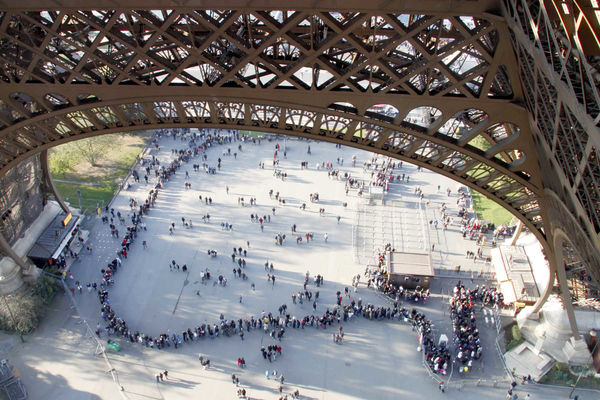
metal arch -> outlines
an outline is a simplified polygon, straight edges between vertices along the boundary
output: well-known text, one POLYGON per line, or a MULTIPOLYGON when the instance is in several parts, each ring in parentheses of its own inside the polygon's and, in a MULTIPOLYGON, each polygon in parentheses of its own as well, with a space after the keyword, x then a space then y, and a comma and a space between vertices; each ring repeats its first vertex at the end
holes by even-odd
POLYGON ((68 206, 64 201, 55 186, 51 174, 49 164, 48 150, 41 150, 40 157, 40 161, 42 173, 42 183, 45 188, 45 193, 53 195, 56 201, 60 206, 65 213, 70 213, 70 210, 68 206))
MULTIPOLYGON (((580 0, 392 0, 379 2, 324 0, 119 0, 65 0, 49 6, 46 0, 3 0, 0 9, 0 177, 22 159, 62 143, 95 135, 141 129, 192 126, 260 130, 319 139, 380 153, 428 168, 482 192, 517 216, 538 238, 549 255, 551 276, 564 273, 553 236, 563 229, 598 282, 600 278, 600 129, 600 30, 594 9, 580 0), (432 119, 421 124, 411 118, 410 110, 430 106, 432 119), (385 104, 397 110, 391 118, 376 105, 385 104), (476 61, 468 68, 463 68, 465 58, 476 61)), ((537 311, 550 292, 551 284, 536 306, 537 311)))
MULTIPOLYGON (((399 2, 384 11, 350 1, 346 10, 332 12, 325 1, 317 7, 307 7, 304 2, 287 3, 279 9, 232 1, 238 8, 212 10, 205 5, 168 8, 97 9, 78 3, 76 9, 58 8, 54 11, 28 11, 11 6, 0 12, 0 176, 18 160, 57 144, 77 138, 130 127, 199 124, 284 132, 313 137, 390 153, 448 175, 488 195, 520 217, 533 230, 542 235, 542 189, 526 111, 516 104, 522 99, 515 59, 504 20, 486 12, 494 9, 498 2, 471 2, 471 13, 464 14, 465 2, 456 2, 457 9, 451 12, 438 2, 425 0, 420 12, 397 12, 399 2), (431 121, 415 121, 409 112, 418 107, 431 107, 431 121), (397 110, 391 117, 376 104, 384 104, 397 110), (196 110, 193 102, 202 102, 204 110, 196 110)), ((417 7, 417 2, 405 1, 403 5, 417 7)))
MULTIPOLYGON (((431 133, 424 127, 405 121, 394 123, 390 117, 387 122, 382 116, 368 117, 368 112, 363 115, 295 104, 245 102, 231 99, 181 98, 162 98, 152 98, 130 99, 127 103, 120 102, 93 104, 35 119, 34 125, 42 126, 58 138, 17 156, 6 165, 5 170, 35 152, 70 141, 92 136, 129 130, 149 129, 176 126, 202 126, 220 128, 245 129, 287 134, 338 143, 387 155, 428 168, 478 190, 505 207, 525 223, 528 228, 542 236, 540 230, 542 226, 541 191, 520 172, 511 171, 507 164, 469 145, 459 146, 456 139, 446 137, 438 132, 431 133)), ((445 123, 452 115, 442 120, 439 124, 445 123)))

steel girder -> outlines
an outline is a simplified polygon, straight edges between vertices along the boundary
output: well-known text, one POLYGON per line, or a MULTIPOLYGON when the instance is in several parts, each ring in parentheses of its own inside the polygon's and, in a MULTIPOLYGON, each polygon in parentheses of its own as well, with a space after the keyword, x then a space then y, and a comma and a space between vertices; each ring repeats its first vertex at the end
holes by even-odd
POLYGON ((518 0, 504 2, 506 15, 512 35, 519 63, 526 103, 533 119, 535 139, 541 166, 543 184, 547 193, 548 219, 546 226, 550 233, 554 230, 562 232, 562 236, 568 238, 596 283, 600 283, 600 171, 600 94, 599 87, 600 49, 598 20, 595 14, 600 12, 600 8, 587 1, 518 0))
POLYGON ((488 12, 498 2, 389 2, 395 7, 376 9, 349 0, 348 9, 328 6, 291 8, 294 2, 282 2, 279 8, 273 2, 257 8, 261 1, 234 8, 212 10, 204 0, 198 7, 164 7, 131 9, 96 9, 73 2, 75 8, 33 9, 7 8, 0 12, 0 176, 21 160, 50 147, 73 140, 106 133, 174 126, 208 126, 282 133, 330 141, 385 154, 434 170, 480 191, 508 209, 544 241, 542 216, 543 192, 526 110, 517 104, 523 99, 516 62, 504 20, 488 12), (395 11, 399 3, 424 7, 408 14, 395 11), (457 9, 440 9, 440 3, 457 5, 457 9))
POLYGON ((482 15, 489 12, 498 12, 500 8, 499 0, 387 0, 376 2, 367 2, 361 0, 218 0, 121 0, 117 2, 113 0, 60 0, 60 2, 49 2, 45 0, 2 0, 2 8, 9 10, 35 11, 44 10, 57 10, 76 11, 84 9, 114 9, 118 3, 118 9, 129 9, 167 10, 190 9, 199 10, 208 9, 249 11, 254 10, 290 10, 329 11, 333 10, 341 12, 350 11, 396 13, 400 11, 408 13, 421 14, 441 13, 457 15, 482 15))

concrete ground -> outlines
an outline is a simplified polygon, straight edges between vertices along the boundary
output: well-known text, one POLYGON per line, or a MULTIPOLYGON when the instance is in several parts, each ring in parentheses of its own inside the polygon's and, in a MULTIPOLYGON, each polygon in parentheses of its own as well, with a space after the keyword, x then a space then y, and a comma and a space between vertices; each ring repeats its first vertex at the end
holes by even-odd
MULTIPOLYGON (((317 290, 311 280, 308 290, 321 292, 316 313, 322 313, 335 304, 335 292, 350 285, 352 276, 364 272, 364 264, 356 263, 356 222, 367 201, 352 191, 346 196, 343 183, 314 168, 317 162, 330 161, 341 171, 366 180, 371 174, 361 166, 376 155, 330 144, 286 139, 287 155, 280 159, 280 169, 288 174, 284 181, 274 177, 271 165, 275 143, 284 146, 284 139, 259 144, 243 143, 241 152, 236 144, 214 147, 207 152, 209 165, 216 167, 218 157, 223 158, 222 169, 215 175, 192 171, 191 163, 202 163, 198 157, 183 166, 161 192, 156 205, 144 219, 148 230, 140 233, 109 291, 111 305, 131 328, 153 336, 165 332, 178 332, 205 322, 217 322, 221 312, 227 318, 259 316, 262 311, 276 313, 279 306, 286 303, 290 314, 300 317, 313 312, 309 304, 292 305, 291 295, 301 289, 305 274, 325 276, 325 285, 317 290), (247 249, 246 281, 233 277, 231 255, 233 246, 247 249), (200 272, 208 267, 213 276, 223 275, 229 281, 226 287, 201 284, 200 272), (289 228, 295 223, 299 233, 313 232, 315 241, 297 244, 289 228), (267 260, 275 266, 276 284, 267 283, 264 264, 267 260), (250 213, 272 218, 262 232, 258 223, 250 221, 250 213), (189 267, 188 272, 171 272, 168 266, 172 259, 189 267), (279 231, 288 237, 283 246, 275 246, 274 237, 279 231), (271 188, 287 202, 283 206, 267 195, 271 188), (192 189, 184 189, 185 171, 189 171, 192 189), (320 203, 310 203, 308 194, 319 192, 320 203), (184 229, 180 217, 193 221, 193 229, 184 229), (212 197, 212 206, 199 201, 198 195, 212 197), (237 152, 237 158, 222 155, 228 147, 237 152), (222 230, 221 223, 233 224, 233 231, 222 230), (208 248, 219 252, 216 258, 207 257, 208 248), (175 235, 169 235, 169 223, 176 223, 175 235), (309 161, 309 170, 300 169, 300 161, 309 161), (203 223, 201 216, 209 213, 211 223, 203 223), (256 197, 257 206, 249 206, 249 197, 256 197), (356 167, 351 166, 352 155, 357 157, 356 167), (142 249, 142 239, 148 242, 148 249, 142 249), (343 166, 336 163, 338 156, 344 159, 343 166), (260 160, 265 162, 265 169, 258 167, 260 160), (246 206, 237 203, 242 196, 246 206)), ((85 325, 93 329, 101 321, 97 296, 85 290, 74 295, 74 304, 67 295, 59 296, 41 325, 22 345, 15 337, 5 336, 0 343, 0 353, 19 369, 31 399, 182 399, 186 398, 235 399, 238 388, 231 383, 231 375, 236 373, 251 399, 279 399, 278 383, 265 377, 265 370, 276 370, 285 376, 284 395, 298 389, 303 399, 402 399, 406 398, 505 399, 507 387, 503 366, 493 346, 496 330, 479 319, 485 354, 469 377, 445 376, 450 388, 443 395, 422 364, 422 354, 417 351, 417 336, 406 323, 357 319, 344 324, 345 344, 332 344, 332 329, 288 329, 284 338, 282 356, 272 363, 262 358, 259 348, 274 341, 262 332, 250 331, 242 342, 238 337, 205 338, 177 349, 154 350, 121 340, 121 352, 107 352, 110 366, 96 354, 97 344, 85 325), (211 360, 211 369, 203 370, 197 362, 199 353, 211 360), (157 384, 155 374, 169 369, 169 379, 157 384), (247 368, 242 370, 237 367, 237 357, 245 357, 247 368)), ((456 214, 456 184, 442 176, 404 164, 402 172, 412 176, 409 184, 394 184, 385 207, 375 206, 382 215, 396 215, 400 222, 372 230, 384 241, 390 228, 397 242, 415 240, 410 226, 429 235, 429 244, 435 243, 436 269, 463 263, 463 270, 479 271, 486 266, 465 261, 465 250, 475 250, 474 242, 462 239, 457 226, 436 231, 416 220, 414 188, 421 187, 430 203, 422 212, 426 221, 435 217, 442 202, 449 203, 451 216, 456 214), (407 209, 388 209, 398 204, 408 204, 407 209), (448 199, 444 188, 450 187, 454 194, 448 199)), ((108 227, 95 218, 86 222, 94 250, 72 266, 73 278, 84 283, 100 280, 100 269, 113 259, 120 241, 111 237, 108 227)), ((451 338, 451 325, 447 312, 447 298, 457 279, 445 278, 434 281, 430 302, 416 306, 433 320, 437 334, 445 333, 451 338)), ((132 183, 131 189, 119 193, 112 206, 127 216, 130 197, 143 202, 153 185, 132 183)), ((517 388, 521 398, 530 392, 534 399, 567 398, 568 390, 533 385, 517 388)), ((170 150, 186 148, 184 141, 163 138, 154 154, 164 165, 174 158, 170 150)), ((352 297, 377 305, 386 304, 387 299, 362 285, 352 297)), ((363 241, 362 256, 384 246, 374 238, 366 249, 363 241)), ((585 393, 579 393, 581 399, 595 398, 585 393)), ((467 286, 476 285, 477 281, 463 280, 467 286)), ((104 332, 100 340, 105 344, 107 337, 104 332)))

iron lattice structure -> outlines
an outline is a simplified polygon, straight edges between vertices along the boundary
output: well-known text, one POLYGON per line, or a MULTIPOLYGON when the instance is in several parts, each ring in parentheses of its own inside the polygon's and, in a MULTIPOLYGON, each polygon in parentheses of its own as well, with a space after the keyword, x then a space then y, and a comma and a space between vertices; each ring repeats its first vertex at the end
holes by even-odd
MULTIPOLYGON (((597 176, 587 163, 595 160, 592 139, 582 141, 585 156, 576 167, 561 140, 581 142, 580 133, 588 130, 573 123, 590 117, 596 130, 596 91, 572 84, 565 93, 554 90, 554 73, 563 77, 570 61, 564 56, 560 65, 553 58, 531 59, 526 45, 544 53, 538 24, 532 37, 528 29, 529 17, 545 6, 543 1, 394 0, 372 5, 357 0, 289 1, 193 0, 125 0, 118 2, 62 0, 60 8, 39 0, 30 0, 25 5, 13 0, 5 0, 0 15, 0 177, 25 158, 62 143, 100 134, 166 127, 214 127, 275 132, 334 142, 384 154, 428 168, 478 190, 511 211, 551 250, 550 223, 573 215, 585 217, 583 237, 593 251, 597 188, 591 187, 597 176), (579 194, 564 194, 562 181, 545 168, 544 160, 576 175, 569 190, 579 194), (576 103, 576 108, 560 106, 548 114, 539 114, 541 106, 576 103), (562 126, 575 129, 569 139, 559 133, 562 126), (558 202, 561 210, 549 215, 549 202, 558 202), (548 152, 538 160, 538 151, 548 152)), ((579 34, 580 23, 567 31, 568 42, 579 34)), ((559 32, 549 23, 549 37, 559 32)), ((590 65, 580 57, 581 65, 590 65)))
POLYGON ((82 137, 133 129, 173 126, 205 126, 278 132, 337 142, 390 155, 428 167, 476 188, 505 206, 537 232, 542 226, 539 199, 542 193, 525 110, 514 103, 522 96, 506 24, 494 16, 429 13, 386 13, 381 10, 352 11, 245 9, 214 10, 206 9, 86 9, 80 6, 77 10, 36 11, 4 10, 0 19, 1 163, 3 171, 40 150, 82 137))
MULTIPOLYGON (((526 95, 525 100, 532 117, 534 139, 540 163, 548 213, 547 229, 571 244, 566 246, 572 250, 563 253, 568 275, 583 279, 580 264, 571 262, 572 254, 581 259, 587 270, 596 283, 600 282, 599 234, 600 230, 600 161, 598 151, 600 147, 600 57, 600 29, 599 22, 600 8, 597 1, 581 0, 526 0, 508 1, 504 2, 504 13, 509 24, 520 69, 520 78, 526 95)), ((563 244, 555 243, 554 248, 562 248, 563 244)))

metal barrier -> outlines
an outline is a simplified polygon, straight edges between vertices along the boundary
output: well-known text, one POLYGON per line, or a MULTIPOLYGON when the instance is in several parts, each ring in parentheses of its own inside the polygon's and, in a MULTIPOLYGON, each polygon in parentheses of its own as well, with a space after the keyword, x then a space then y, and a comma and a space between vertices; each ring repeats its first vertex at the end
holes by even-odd
POLYGON ((153 136, 149 140, 148 144, 140 154, 136 157, 136 161, 134 163, 131 167, 128 174, 121 182, 118 187, 113 194, 112 199, 108 202, 107 206, 111 207, 110 206, 114 200, 122 190, 125 186, 132 175, 134 170, 141 161, 150 150, 151 148, 152 140, 156 135, 156 131, 153 136))
POLYGON ((507 385, 512 381, 507 379, 503 380, 495 379, 481 379, 483 378, 476 379, 462 378, 459 380, 455 380, 454 385, 458 391, 467 386, 475 386, 479 387, 483 386, 487 387, 496 388, 503 385, 507 385))
POLYGON ((100 207, 100 208, 104 207, 104 199, 86 198, 82 198, 74 199, 70 197, 64 197, 63 200, 72 206, 78 204, 82 215, 86 213, 87 210, 91 210, 93 207, 93 212, 90 213, 95 213, 96 208, 100 207), (93 203, 97 203, 94 206, 93 203))
POLYGON ((9 400, 24 400, 27 398, 27 394, 26 390, 19 377, 19 373, 13 366, 8 363, 8 360, 4 359, 0 361, 0 387, 5 393, 9 400))
POLYGON ((495 343, 495 347, 502 362, 505 371, 511 382, 515 380, 515 378, 513 374, 509 369, 507 366, 505 358, 499 343, 500 335, 498 334, 494 342, 495 343))
POLYGON ((73 306, 82 322, 90 338, 94 341, 97 346, 95 354, 102 356, 108 368, 114 383, 115 383, 122 398, 127 399, 129 398, 124 394, 124 389, 120 382, 116 369, 112 365, 106 354, 104 346, 95 334, 82 314, 70 289, 63 278, 43 271, 41 272, 46 275, 58 280, 62 283, 66 293, 69 297, 73 306))
POLYGON ((438 384, 443 381, 443 380, 436 375, 431 369, 427 363, 425 357, 425 353, 423 349, 421 350, 422 356, 422 363, 426 371, 429 376, 434 382, 438 384))
POLYGON ((423 251, 430 252, 431 248, 431 242, 429 230, 429 226, 426 220, 425 216, 425 212, 423 209, 423 205, 421 200, 419 196, 418 207, 418 212, 421 222, 421 224, 423 228, 423 237, 425 241, 426 247, 423 251))
POLYGON ((449 278, 481 280, 486 280, 490 281, 495 279, 493 273, 489 272, 478 272, 474 270, 464 270, 456 271, 456 269, 446 268, 434 268, 435 272, 435 276, 439 278, 449 278))
MULTIPOLYGON (((421 352, 422 356, 422 363, 427 373, 432 380, 439 384, 442 380, 438 375, 433 372, 427 363, 425 357, 425 353, 422 348, 421 352)), ((394 301, 388 296, 384 294, 377 290, 374 290, 376 294, 385 301, 392 305, 394 304, 394 301)), ((451 379, 453 369, 453 365, 451 365, 451 371, 449 377, 451 379)), ((420 336, 420 332, 417 328, 417 331, 420 336)))

